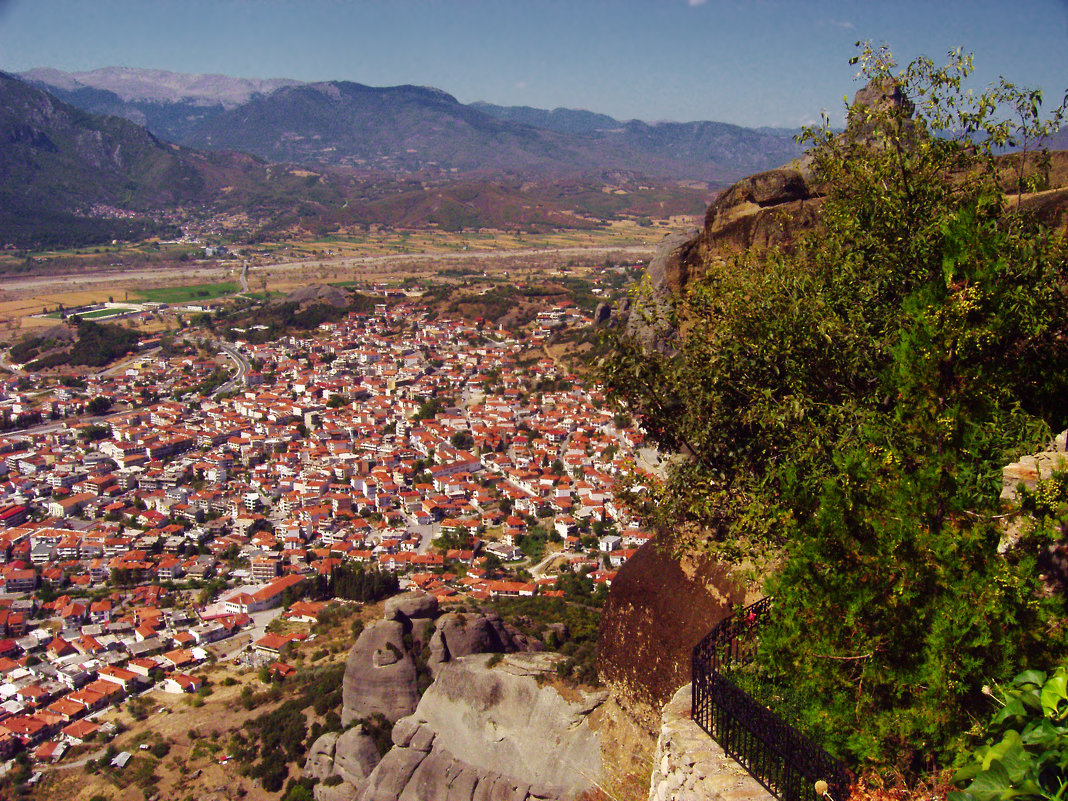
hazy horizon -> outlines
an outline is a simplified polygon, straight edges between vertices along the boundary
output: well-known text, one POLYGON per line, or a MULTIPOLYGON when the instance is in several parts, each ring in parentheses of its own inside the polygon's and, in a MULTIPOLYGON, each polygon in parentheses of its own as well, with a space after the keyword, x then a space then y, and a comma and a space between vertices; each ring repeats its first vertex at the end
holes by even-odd
POLYGON ((888 44, 902 63, 922 53, 939 62, 956 46, 975 54, 974 86, 982 87, 1002 76, 1018 84, 1044 89, 1049 104, 1058 102, 1068 83, 1068 0, 1039 0, 1017 8, 991 1, 924 3, 914 0, 869 4, 838 0, 656 0, 516 3, 481 0, 370 0, 352 4, 333 0, 157 0, 0 0, 0 69, 16 73, 46 66, 74 73, 115 66, 254 79, 287 78, 300 81, 346 80, 374 86, 411 84, 438 88, 467 103, 589 110, 622 120, 671 121, 714 120, 742 125, 792 128, 817 121, 822 110, 839 122, 844 100, 859 88, 849 62, 858 39, 888 44))

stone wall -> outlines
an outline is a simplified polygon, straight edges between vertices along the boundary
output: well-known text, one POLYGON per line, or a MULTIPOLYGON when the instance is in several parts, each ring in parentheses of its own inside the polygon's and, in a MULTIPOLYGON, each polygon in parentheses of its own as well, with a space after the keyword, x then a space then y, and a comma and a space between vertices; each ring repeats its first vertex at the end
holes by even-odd
POLYGON ((655 754, 654 766, 650 781, 648 801, 775 801, 773 797, 735 761, 726 756, 722 750, 691 718, 691 685, 687 684, 678 690, 663 709, 661 730, 655 754))

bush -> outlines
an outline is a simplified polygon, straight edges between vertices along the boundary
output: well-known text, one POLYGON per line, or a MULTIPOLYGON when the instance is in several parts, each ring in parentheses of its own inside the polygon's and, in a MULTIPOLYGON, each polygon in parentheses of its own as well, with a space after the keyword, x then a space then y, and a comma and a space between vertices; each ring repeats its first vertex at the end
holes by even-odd
POLYGON ((984 688, 1002 704, 988 725, 986 742, 970 752, 963 752, 960 761, 964 763, 954 774, 953 782, 959 787, 968 784, 963 789, 949 794, 948 801, 997 801, 1010 798, 1026 801, 1063 798, 1068 785, 1068 669, 1062 666, 1051 675, 1031 670, 1020 674, 999 694, 984 688))
POLYGON ((161 741, 154 744, 150 749, 150 753, 158 759, 162 759, 171 751, 171 744, 166 741, 161 741))

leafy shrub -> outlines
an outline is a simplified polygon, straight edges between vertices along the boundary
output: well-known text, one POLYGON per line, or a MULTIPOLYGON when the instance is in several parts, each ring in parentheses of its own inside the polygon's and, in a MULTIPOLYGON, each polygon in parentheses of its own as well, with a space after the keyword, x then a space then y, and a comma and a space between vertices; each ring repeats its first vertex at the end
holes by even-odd
POLYGON ((1011 798, 1026 801, 1062 799, 1068 791, 1068 669, 1061 665, 1050 675, 1034 670, 1022 672, 1002 691, 1001 706, 988 726, 986 743, 963 755, 963 765, 954 773, 953 782, 964 789, 949 793, 948 801, 998 801, 1011 798))

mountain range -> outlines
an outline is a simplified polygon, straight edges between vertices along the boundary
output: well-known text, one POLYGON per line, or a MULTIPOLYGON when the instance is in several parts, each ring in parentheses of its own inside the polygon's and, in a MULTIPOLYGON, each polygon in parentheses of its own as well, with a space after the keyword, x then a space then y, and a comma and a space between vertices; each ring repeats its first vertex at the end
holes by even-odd
POLYGON ((120 116, 144 126, 159 138, 198 149, 242 151, 273 162, 310 163, 398 173, 432 172, 489 174, 504 171, 537 176, 571 176, 627 168, 651 178, 729 183, 754 172, 779 166, 801 154, 790 130, 753 129, 715 122, 655 123, 623 121, 589 111, 498 106, 484 103, 462 104, 443 90, 415 86, 373 87, 347 81, 304 83, 286 79, 250 80, 218 75, 188 75, 152 70, 110 67, 86 72, 69 73, 51 69, 30 70, 19 76, 84 111, 120 116))
MULTIPOLYGON (((711 195, 708 184, 650 179, 632 170, 607 170, 539 177, 512 172, 427 170, 421 174, 317 164, 275 163, 234 150, 201 150, 171 143, 125 118, 86 112, 19 78, 0 73, 0 247, 39 249, 97 244, 115 239, 135 239, 154 234, 176 235, 178 224, 211 218, 213 228, 225 214, 231 235, 239 239, 283 236, 301 231, 324 234, 351 227, 385 226, 538 230, 595 227, 620 216, 656 217, 702 213, 711 195)), ((393 121, 393 130, 403 135, 403 125, 393 121)), ((232 101, 234 111, 250 105, 232 101)))

